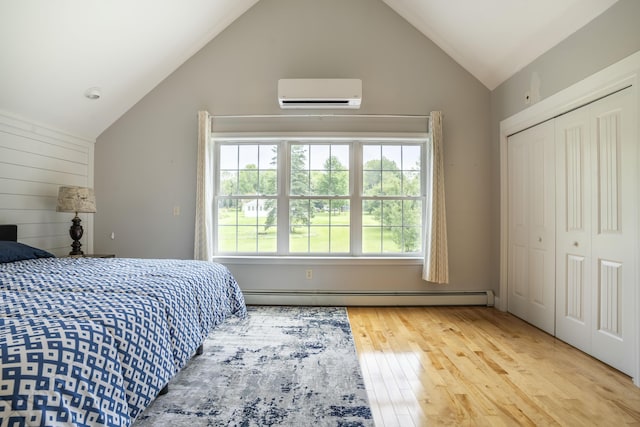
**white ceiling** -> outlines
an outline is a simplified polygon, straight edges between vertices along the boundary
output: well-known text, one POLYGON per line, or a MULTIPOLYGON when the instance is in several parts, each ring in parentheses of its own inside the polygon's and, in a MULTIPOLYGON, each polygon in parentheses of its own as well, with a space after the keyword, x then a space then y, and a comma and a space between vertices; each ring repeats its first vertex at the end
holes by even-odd
MULTIPOLYGON (((93 140, 167 76, 259 0, 185 0, 175 1, 135 0, 0 0, 0 111, 93 140), (103 95, 99 102, 91 101, 83 95, 90 87, 99 87, 103 95)), ((613 5, 618 0, 383 0, 490 89, 494 88, 530 62, 613 5)))
POLYGON ((614 4, 618 0, 382 0, 386 3, 435 43, 491 90, 496 87, 539 56, 582 27, 614 4))

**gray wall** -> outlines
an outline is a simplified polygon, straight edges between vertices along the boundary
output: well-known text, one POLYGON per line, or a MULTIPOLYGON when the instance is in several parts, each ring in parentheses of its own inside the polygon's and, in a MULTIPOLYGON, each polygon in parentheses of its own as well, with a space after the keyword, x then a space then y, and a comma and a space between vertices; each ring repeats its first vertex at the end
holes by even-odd
POLYGON ((100 206, 95 218, 95 250, 123 257, 191 258, 193 253, 197 128, 197 110, 205 109, 214 115, 237 114, 286 114, 277 106, 276 87, 277 79, 300 77, 337 77, 360 78, 363 82, 363 104, 358 114, 427 114, 436 108, 444 111, 445 167, 451 277, 451 285, 445 288, 427 285, 420 278, 420 266, 405 266, 320 268, 311 283, 304 280, 304 266, 230 265, 244 289, 265 289, 416 290, 438 289, 455 290, 483 290, 497 287, 494 260, 490 249, 497 237, 492 227, 491 181, 490 96, 489 90, 380 0, 262 0, 159 85, 98 138, 95 151, 95 187, 100 206), (181 215, 173 216, 173 206, 181 206, 181 215))
POLYGON ((492 259, 497 263, 492 268, 492 282, 497 283, 499 279, 499 259, 500 181, 500 153, 499 126, 501 121, 529 107, 524 100, 524 94, 531 89, 532 84, 539 83, 540 101, 570 86, 628 56, 640 49, 640 0, 619 0, 616 4, 584 27, 545 53, 491 92, 491 129, 492 187, 493 191, 491 227, 495 234, 492 259))

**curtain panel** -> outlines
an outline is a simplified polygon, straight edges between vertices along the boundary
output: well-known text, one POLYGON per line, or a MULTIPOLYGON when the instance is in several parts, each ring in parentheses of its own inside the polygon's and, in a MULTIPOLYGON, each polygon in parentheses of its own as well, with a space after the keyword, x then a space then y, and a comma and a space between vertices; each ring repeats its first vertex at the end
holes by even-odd
POLYGON ((428 153, 429 165, 428 164, 429 176, 427 187, 428 209, 425 229, 425 255, 422 278, 426 281, 439 284, 449 284, 448 253, 445 200, 444 173, 443 143, 442 124, 442 112, 435 111, 430 113, 431 121, 431 142, 428 153))
POLYGON ((195 227, 194 252, 194 259, 199 260, 210 261, 214 253, 213 231, 213 197, 215 185, 215 177, 213 167, 213 147, 210 142, 211 136, 211 117, 209 113, 201 110, 198 114, 198 141, 197 164, 196 210, 195 227))

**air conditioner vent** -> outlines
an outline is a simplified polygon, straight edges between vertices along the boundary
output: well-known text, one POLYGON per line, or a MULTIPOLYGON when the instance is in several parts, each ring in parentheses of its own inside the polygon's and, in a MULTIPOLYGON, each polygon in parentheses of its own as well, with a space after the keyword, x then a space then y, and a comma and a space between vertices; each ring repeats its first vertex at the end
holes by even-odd
POLYGON ((348 108, 355 109, 360 108, 362 97, 362 83, 360 79, 280 79, 278 82, 278 99, 281 108, 286 109, 301 108, 314 109, 337 109, 348 108))

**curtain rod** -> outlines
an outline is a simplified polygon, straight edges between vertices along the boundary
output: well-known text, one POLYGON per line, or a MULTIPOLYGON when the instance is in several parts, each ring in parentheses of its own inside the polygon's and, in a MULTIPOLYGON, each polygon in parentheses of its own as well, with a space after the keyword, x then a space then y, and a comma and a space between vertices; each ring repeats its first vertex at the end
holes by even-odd
POLYGON ((397 118, 420 119, 430 119, 430 115, 407 115, 385 114, 306 114, 276 115, 273 114, 269 115, 211 115, 211 118, 216 119, 235 119, 258 118, 322 118, 326 117, 335 118, 333 117, 342 118, 397 118))

